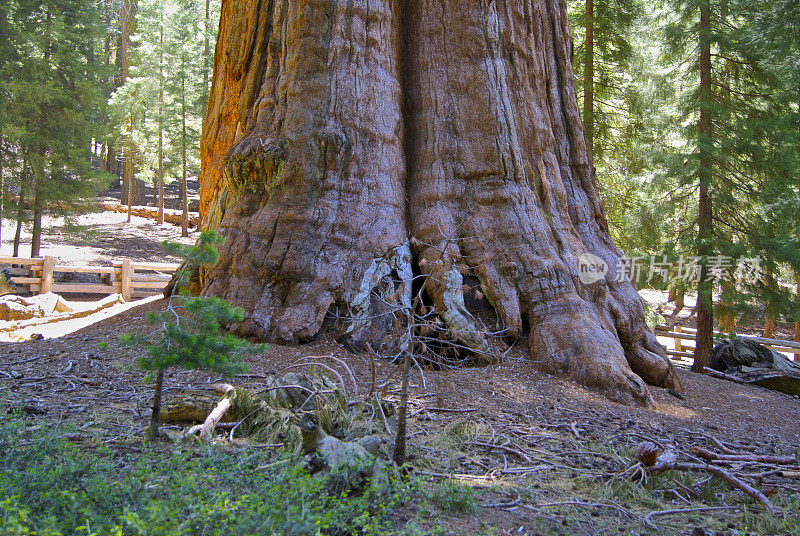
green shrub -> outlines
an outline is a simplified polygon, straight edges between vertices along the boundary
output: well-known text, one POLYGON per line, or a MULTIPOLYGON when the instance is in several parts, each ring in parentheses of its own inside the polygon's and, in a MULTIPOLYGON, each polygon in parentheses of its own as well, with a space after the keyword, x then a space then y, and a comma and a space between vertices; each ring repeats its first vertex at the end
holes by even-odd
POLYGON ((178 536, 183 535, 385 534, 391 533, 390 514, 415 492, 417 486, 394 475, 381 487, 369 486, 358 494, 334 494, 326 490, 324 479, 310 477, 288 453, 272 453, 251 449, 224 452, 217 449, 130 452, 102 448, 87 452, 52 435, 60 432, 34 431, 31 436, 24 432, 19 421, 0 423, 0 534, 1 536, 74 534, 178 536))
POLYGON ((150 313, 145 317, 148 322, 162 327, 159 341, 151 342, 150 337, 127 334, 120 337, 120 342, 127 346, 142 346, 147 352, 137 360, 139 367, 155 374, 154 396, 149 437, 155 440, 158 436, 158 419, 165 370, 174 367, 212 371, 229 378, 248 369, 241 359, 245 354, 265 351, 266 345, 254 345, 225 331, 225 327, 244 319, 244 311, 217 297, 192 297, 182 289, 188 282, 189 274, 203 266, 210 266, 217 262, 218 256, 215 246, 223 241, 214 231, 203 231, 195 245, 191 247, 165 242, 164 247, 174 254, 184 257, 186 261, 176 275, 175 289, 181 293, 172 292, 165 310, 158 313, 150 313))

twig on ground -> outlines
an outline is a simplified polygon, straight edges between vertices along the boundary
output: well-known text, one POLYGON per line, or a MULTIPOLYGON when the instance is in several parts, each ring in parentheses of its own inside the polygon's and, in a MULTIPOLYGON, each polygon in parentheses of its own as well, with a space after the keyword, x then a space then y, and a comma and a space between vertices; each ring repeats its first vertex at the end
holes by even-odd
POLYGON ((231 399, 226 397, 222 399, 208 416, 203 424, 200 428, 199 433, 200 438, 207 442, 211 442, 216 425, 221 419, 231 406, 231 399))
POLYGON ((577 423, 575 422, 571 422, 569 426, 570 429, 574 436, 579 439, 580 438, 580 434, 577 428, 577 423))
POLYGON ((489 443, 477 442, 467 442, 466 445, 475 446, 490 449, 498 449, 508 453, 514 455, 530 464, 534 462, 526 454, 516 449, 509 447, 505 445, 498 445, 489 443))
POLYGON ((17 365, 24 364, 37 360, 47 356, 45 354, 41 354, 33 357, 22 360, 16 361, 17 362, 6 363, 5 366, 13 366, 17 365))
POLYGON ((478 480, 493 481, 497 479, 491 474, 480 475, 476 474, 458 473, 421 472, 415 472, 416 475, 433 477, 436 478, 447 478, 451 479, 455 478, 461 480, 478 480))
POLYGON ((516 499, 510 502, 506 502, 486 504, 481 505, 485 508, 496 508, 505 509, 512 508, 518 506, 521 502, 521 497, 519 493, 515 491, 516 499))
POLYGON ((537 504, 533 505, 523 505, 527 508, 534 510, 541 508, 555 507, 560 506, 577 506, 587 508, 606 508, 611 509, 623 514, 629 518, 634 519, 635 517, 631 512, 620 506, 613 503, 600 503, 575 500, 563 501, 537 504))
POLYGON ((767 464, 784 465, 790 465, 797 461, 795 457, 791 456, 765 456, 753 454, 743 454, 739 453, 731 454, 719 454, 700 447, 692 447, 690 451, 704 460, 714 462, 714 461, 745 462, 749 461, 767 464))
POLYGON ((688 493, 697 497, 701 494, 697 491, 683 484, 676 479, 674 478, 671 480, 679 487, 688 493))
POLYGON ((719 507, 700 507, 680 509, 674 509, 651 512, 646 515, 643 520, 643 523, 649 527, 657 530, 658 527, 652 522, 652 518, 656 516, 670 515, 686 513, 713 511, 737 509, 739 507, 733 506, 721 506, 719 507))
POLYGON ((231 429, 229 435, 229 441, 233 441, 234 434, 237 428, 248 418, 258 412, 263 410, 262 407, 258 407, 245 416, 236 423, 231 429))
POLYGON ((713 436, 708 434, 702 434, 707 438, 713 442, 718 447, 727 454, 736 454, 738 453, 721 441, 713 436))
POLYGON ((380 398, 378 396, 377 391, 374 395, 376 402, 377 407, 382 418, 383 425, 386 432, 388 436, 392 435, 385 413, 382 407, 380 398))
POLYGON ((422 412, 427 411, 443 413, 469 413, 478 411, 478 408, 468 408, 464 409, 450 408, 423 407, 410 414, 412 417, 417 415, 422 412))

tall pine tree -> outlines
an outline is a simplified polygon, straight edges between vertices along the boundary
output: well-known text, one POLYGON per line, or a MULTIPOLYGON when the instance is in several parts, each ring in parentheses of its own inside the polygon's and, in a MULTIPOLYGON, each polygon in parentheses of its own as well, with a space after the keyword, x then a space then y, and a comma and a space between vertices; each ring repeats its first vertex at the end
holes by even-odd
MULTIPOLYGON (((17 195, 19 225, 26 216, 26 209, 32 208, 32 233, 31 256, 38 256, 40 251, 42 218, 47 210, 67 208, 64 203, 86 197, 96 187, 101 176, 91 169, 92 140, 100 135, 103 97, 100 87, 102 64, 98 59, 103 33, 102 20, 94 2, 87 0, 45 0, 35 3, 11 0, 3 5, 2 24, 7 27, 0 62, 0 92, 4 104, 3 137, 9 149, 5 168, 13 176, 17 195)), ((20 230, 18 226, 15 249, 18 254, 20 230)))
POLYGON ((682 96, 683 108, 675 123, 684 125, 685 145, 671 159, 669 170, 678 183, 677 197, 695 197, 697 207, 689 224, 696 229, 691 242, 702 267, 697 284, 697 345, 693 370, 700 371, 709 364, 713 340, 713 301, 715 290, 723 290, 724 298, 729 306, 735 301, 746 303, 753 298, 766 302, 769 310, 775 306, 778 292, 776 275, 782 264, 795 262, 796 236, 790 236, 776 218, 774 203, 790 192, 786 178, 774 173, 775 147, 781 144, 779 132, 767 127, 775 118, 775 92, 758 58, 742 37, 747 21, 742 5, 728 0, 679 0, 673 3, 673 19, 667 26, 667 41, 677 77, 684 88, 682 96), (734 289, 733 282, 722 280, 714 270, 722 258, 760 257, 763 277, 742 281, 734 289))

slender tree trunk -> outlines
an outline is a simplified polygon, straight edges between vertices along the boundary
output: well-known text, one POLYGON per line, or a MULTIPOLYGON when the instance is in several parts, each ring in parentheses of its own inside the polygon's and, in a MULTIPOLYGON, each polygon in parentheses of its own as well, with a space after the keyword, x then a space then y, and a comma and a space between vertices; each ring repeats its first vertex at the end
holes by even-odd
MULTIPOLYGON (((114 9, 111 4, 110 0, 103 0, 106 34, 104 40, 104 63, 108 73, 112 73, 112 48, 111 44, 112 34, 116 33, 116 29, 113 25, 113 19, 114 9)), ((113 139, 110 137, 103 140, 103 151, 104 157, 102 165, 102 171, 110 172, 119 177, 119 172, 116 160, 116 152, 113 139)), ((105 96, 108 99, 117 86, 117 81, 113 79, 107 81, 105 96)), ((106 114, 104 121, 107 126, 110 122, 110 119, 106 114)))
MULTIPOLYGON (((137 0, 122 0, 120 6, 120 36, 118 53, 120 66, 120 86, 124 85, 130 74, 130 59, 131 37, 135 32, 135 24, 137 8, 137 0)), ((135 170, 132 160, 134 152, 132 136, 124 144, 123 153, 122 195, 121 202, 128 205, 144 205, 146 200, 145 182, 135 178, 135 170)), ((131 118, 131 129, 132 125, 133 118, 131 118)))
POLYGON ((107 165, 107 145, 105 141, 103 141, 100 146, 100 172, 108 172, 107 165))
POLYGON ((720 300, 719 324, 721 333, 734 333, 736 330, 736 317, 733 309, 734 303, 731 295, 734 291, 733 284, 729 281, 723 281, 722 286, 720 300))
POLYGON ((31 258, 40 257, 42 225, 42 220, 44 205, 43 187, 44 175, 44 170, 40 170, 37 174, 34 180, 34 200, 33 205, 31 249, 31 258))
POLYGON ((150 426, 148 430, 148 438, 152 441, 157 440, 159 436, 159 415, 161 407, 161 401, 163 386, 164 374, 164 370, 158 370, 156 378, 151 416, 150 426))
POLYGON ((135 201, 134 191, 135 185, 134 177, 133 146, 134 120, 134 111, 130 109, 128 120, 128 138, 124 145, 124 164, 123 187, 126 194, 124 198, 128 207, 127 214, 127 221, 129 224, 132 220, 132 206, 135 201))
POLYGON ((614 273, 599 281, 583 282, 579 276, 579 259, 597 259, 613 268, 622 254, 612 243, 599 199, 570 63, 570 42, 565 3, 555 0, 511 0, 492 2, 374 0, 368 11, 347 0, 331 0, 310 4, 294 0, 264 4, 255 0, 223 0, 211 95, 202 138, 201 211, 204 228, 217 228, 225 237, 218 264, 203 277, 203 294, 223 297, 245 308, 247 319, 233 328, 242 335, 295 342, 309 341, 318 334, 329 311, 349 311, 346 336, 364 341, 363 333, 377 334, 381 352, 390 353, 395 333, 382 338, 383 318, 370 312, 391 298, 400 306, 411 301, 413 272, 426 276, 426 293, 447 337, 480 356, 490 353, 488 336, 464 301, 464 274, 478 279, 507 338, 527 337, 531 358, 548 373, 564 373, 622 403, 653 404, 646 383, 678 389, 682 386, 662 347, 646 327, 642 303, 632 283, 614 273))
POLYGON ((713 253, 713 211, 711 195, 711 188, 713 159, 710 148, 712 141, 711 104, 712 104, 710 34, 710 20, 711 16, 709 4, 703 3, 700 9, 699 35, 700 49, 700 90, 701 108, 698 127, 700 158, 698 236, 697 253, 703 262, 698 287, 697 310, 697 339, 692 368, 694 372, 702 372, 710 364, 713 345, 713 284, 708 276, 707 261, 713 253))
POLYGON ((779 287, 774 274, 771 269, 767 268, 763 274, 768 290, 766 295, 764 327, 762 336, 766 338, 773 338, 778 311, 774 303, 779 299, 772 294, 779 292, 779 287))
POLYGON ((681 309, 685 306, 685 292, 682 288, 677 291, 675 303, 676 303, 676 310, 680 310, 681 309))
MULTIPOLYGON (((36 258, 40 255, 42 219, 45 201, 44 196, 44 183, 46 179, 47 167, 47 146, 41 145, 38 152, 39 158, 36 164, 33 182, 34 198, 33 204, 31 250, 31 257, 36 258)), ((49 65, 51 56, 51 13, 48 6, 46 13, 44 55, 45 64, 49 65)), ((46 129, 45 122, 48 112, 46 104, 41 105, 38 129, 41 137, 37 142, 42 145, 46 129)))
POLYGON ((594 86, 594 42, 593 38, 594 26, 594 4, 593 0, 586 0, 586 22, 585 45, 584 72, 584 81, 583 121, 586 134, 587 148, 592 153, 594 148, 593 142, 594 124, 594 86))
POLYGON ((4 147, 5 149, 4 138, 0 133, 0 250, 2 247, 2 234, 4 214, 6 188, 5 187, 4 164, 5 158, 4 147))
MULTIPOLYGON (((28 195, 29 185, 29 172, 27 160, 23 159, 23 163, 21 175, 19 197, 17 209, 16 227, 13 248, 13 256, 18 258, 21 242, 21 236, 22 228, 25 216, 26 199, 28 195)), ((26 154, 23 149, 22 154, 26 154)))
POLYGON ((393 461, 399 467, 405 464, 407 456, 406 448, 407 444, 407 416, 409 375, 412 358, 407 352, 403 359, 403 363, 401 381, 401 397, 398 411, 397 430, 393 455, 393 461))
POLYGON ((159 134, 158 149, 158 218, 157 222, 160 226, 164 224, 164 177, 163 162, 164 158, 163 149, 163 116, 164 94, 163 49, 164 44, 163 15, 162 11, 159 40, 159 92, 158 125, 159 134))
POLYGON ((774 334, 774 330, 776 321, 776 316, 773 309, 769 303, 767 306, 767 311, 765 317, 765 324, 762 335, 765 338, 773 338, 774 334))
MULTIPOLYGON (((796 320, 794 326, 794 339, 796 342, 800 342, 800 314, 796 320)), ((800 274, 796 278, 796 294, 800 297, 800 274)))
POLYGON ((184 237, 188 236, 188 197, 187 174, 187 147, 186 112, 185 76, 182 75, 181 82, 181 102, 182 138, 181 144, 182 160, 182 173, 180 193, 181 197, 182 218, 181 219, 181 233, 184 237))

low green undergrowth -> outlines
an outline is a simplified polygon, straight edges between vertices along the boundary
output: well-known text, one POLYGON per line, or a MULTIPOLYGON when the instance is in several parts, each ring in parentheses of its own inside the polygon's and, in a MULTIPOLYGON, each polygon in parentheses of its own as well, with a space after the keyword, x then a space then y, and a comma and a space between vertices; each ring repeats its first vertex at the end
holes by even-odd
POLYGON ((198 446, 165 449, 136 445, 119 448, 76 446, 62 438, 64 431, 27 430, 21 420, 7 419, 0 424, 0 536, 33 534, 44 535, 227 535, 248 534, 271 535, 380 534, 391 533, 391 515, 417 492, 417 485, 397 477, 390 478, 390 484, 379 489, 370 486, 356 493, 333 494, 326 490, 324 480, 312 477, 303 470, 300 462, 287 453, 276 454, 256 449, 226 451, 198 446))
POLYGON ((451 512, 469 514, 475 514, 479 510, 474 491, 471 488, 454 480, 450 479, 437 485, 433 490, 431 494, 431 498, 437 507, 447 512, 451 512))

